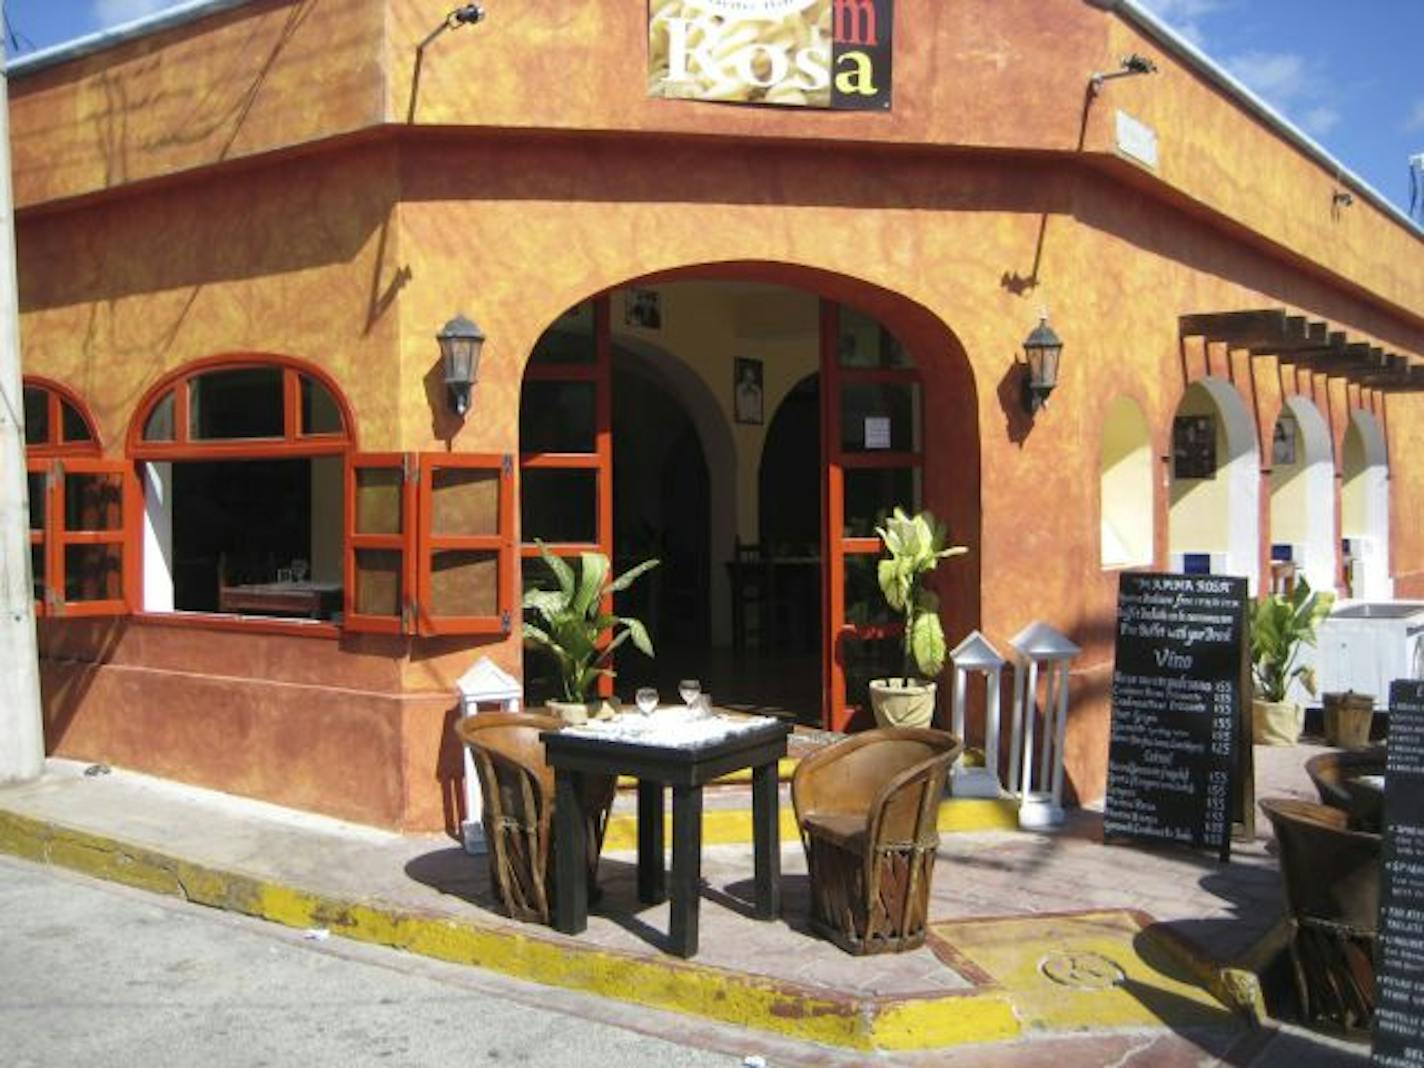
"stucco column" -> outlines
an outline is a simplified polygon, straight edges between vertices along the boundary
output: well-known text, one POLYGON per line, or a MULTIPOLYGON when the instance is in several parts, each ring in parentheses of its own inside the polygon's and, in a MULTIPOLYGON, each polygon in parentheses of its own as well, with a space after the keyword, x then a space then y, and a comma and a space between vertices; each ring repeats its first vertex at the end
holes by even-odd
POLYGON ((7 81, 0 72, 0 401, 0 529, 0 581, 3 585, 3 613, 0 617, 0 734, 0 783, 36 778, 43 770, 44 750, 29 539, 29 516, 24 444, 23 411, 9 137, 7 81))

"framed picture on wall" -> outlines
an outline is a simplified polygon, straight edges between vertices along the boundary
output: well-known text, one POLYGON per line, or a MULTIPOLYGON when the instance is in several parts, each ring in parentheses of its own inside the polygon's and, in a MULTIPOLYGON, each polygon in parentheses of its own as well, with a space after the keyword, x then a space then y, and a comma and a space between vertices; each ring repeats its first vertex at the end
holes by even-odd
POLYGON ((1173 425, 1173 474, 1175 479, 1213 479, 1217 469, 1215 417, 1209 415, 1176 416, 1173 425))
POLYGON ((638 327, 649 330, 660 330, 662 324, 660 300, 660 294, 657 290, 633 288, 625 291, 625 325, 638 327))
POLYGON ((738 357, 734 359, 733 402, 734 418, 737 423, 761 425, 763 421, 763 362, 757 359, 738 357))

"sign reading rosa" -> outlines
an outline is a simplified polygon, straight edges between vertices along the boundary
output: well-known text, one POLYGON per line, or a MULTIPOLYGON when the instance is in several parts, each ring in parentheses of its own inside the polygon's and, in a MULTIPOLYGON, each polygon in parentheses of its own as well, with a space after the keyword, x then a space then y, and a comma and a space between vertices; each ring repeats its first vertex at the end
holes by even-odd
POLYGON ((889 109, 893 30, 893 0, 650 0, 650 94, 663 97, 792 106, 867 109, 889 109))

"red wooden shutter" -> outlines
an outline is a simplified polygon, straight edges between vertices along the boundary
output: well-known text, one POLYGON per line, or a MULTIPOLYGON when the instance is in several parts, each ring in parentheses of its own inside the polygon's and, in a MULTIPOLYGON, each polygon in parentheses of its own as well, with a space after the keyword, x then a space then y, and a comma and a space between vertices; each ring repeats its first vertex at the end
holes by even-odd
POLYGON ((383 454, 350 454, 346 467, 344 591, 344 625, 352 631, 382 633, 413 633, 416 562, 416 477, 414 454, 387 453, 383 454))
POLYGON ((419 529, 417 604, 418 632, 424 635, 461 634, 508 634, 513 628, 515 607, 514 464, 512 455, 431 453, 420 456, 419 529))

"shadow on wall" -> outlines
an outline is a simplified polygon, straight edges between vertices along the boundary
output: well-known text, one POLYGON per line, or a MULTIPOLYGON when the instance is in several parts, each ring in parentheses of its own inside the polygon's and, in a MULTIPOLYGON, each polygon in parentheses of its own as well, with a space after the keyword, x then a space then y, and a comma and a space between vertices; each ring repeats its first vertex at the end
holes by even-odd
MULTIPOLYGON (((100 621, 76 623, 53 620, 39 620, 38 631, 41 687, 46 755, 52 755, 59 750, 82 707, 101 667, 110 661, 128 626, 126 619, 117 618, 100 621)), ((99 758, 104 754, 90 754, 99 758)))

